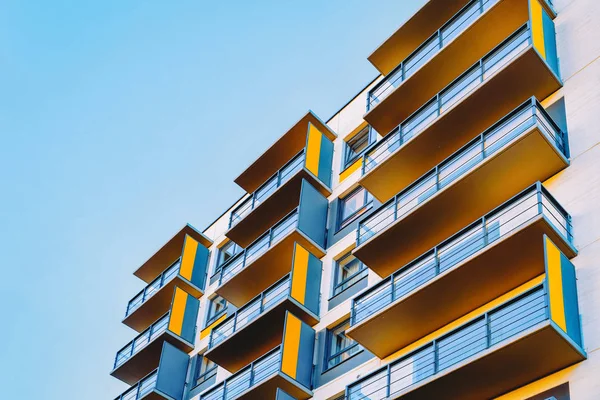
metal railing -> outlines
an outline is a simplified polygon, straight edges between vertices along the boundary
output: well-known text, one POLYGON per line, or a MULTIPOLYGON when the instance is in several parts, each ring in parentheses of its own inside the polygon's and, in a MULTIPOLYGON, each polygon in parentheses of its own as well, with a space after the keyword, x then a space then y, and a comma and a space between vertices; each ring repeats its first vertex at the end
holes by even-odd
POLYGON ((167 313, 148 328, 137 336, 130 342, 120 350, 117 353, 114 364, 113 369, 115 369, 121 365, 145 347, 162 333, 167 330, 169 319, 169 313, 167 313))
POLYGON ((153 281, 149 284, 138 294, 131 300, 129 301, 125 315, 126 317, 142 305, 146 301, 156 293, 169 282, 178 275, 181 263, 181 259, 178 259, 167 269, 153 281))
POLYGON ((291 282, 291 273, 283 278, 268 289, 239 309, 231 316, 222 322, 211 331, 209 343, 209 348, 212 348, 222 342, 253 321, 265 312, 281 302, 284 299, 290 296, 291 282))
POLYGON ((263 184, 258 189, 254 191, 250 197, 232 211, 230 215, 229 228, 231 228, 237 224, 255 208, 269 197, 282 185, 295 175, 295 173, 304 167, 305 155, 305 151, 304 149, 295 156, 263 184))
POLYGON ((460 100, 466 97, 497 71, 514 59, 527 47, 532 43, 529 24, 527 23, 446 87, 419 109, 405 120, 363 155, 362 164, 362 175, 366 174, 397 151, 403 144, 420 133, 436 119, 460 100))
POLYGON ((417 207, 438 192, 460 178, 530 129, 535 126, 565 155, 566 149, 566 142, 564 134, 534 98, 520 106, 467 144, 405 189, 400 192, 367 218, 359 222, 359 228, 357 232, 357 244, 360 245, 417 207))
POLYGON ((134 386, 121 395, 114 400, 137 400, 141 399, 148 394, 152 392, 155 388, 157 379, 158 369, 156 369, 140 381, 134 386))
POLYGON ((375 314, 390 304, 420 288, 440 274, 455 267, 472 255, 490 246, 499 240, 515 232, 542 215, 568 243, 573 244, 571 217, 546 190, 539 182, 535 185, 517 195, 505 203, 409 263, 388 277, 353 299, 351 313, 351 324, 355 325, 375 314))
POLYGON ((512 300, 476 318, 445 335, 356 382, 346 387, 346 400, 371 400, 392 398, 416 384, 472 357, 476 357, 481 353, 549 319, 548 299, 543 283, 512 300))
POLYGON ((444 47, 463 32, 486 11, 500 0, 472 0, 431 36, 414 51, 370 91, 367 98, 367 112, 393 92, 398 86, 437 54, 444 47))
POLYGON ((230 259, 221 267, 221 273, 219 279, 219 285, 231 278, 243 269, 250 263, 258 258, 266 252, 276 242, 297 227, 298 221, 298 207, 278 222, 268 231, 257 239, 243 251, 230 259))
POLYGON ((280 345, 262 357, 253 362, 249 365, 228 378, 218 385, 200 396, 200 400, 232 400, 240 396, 242 393, 268 378, 279 371, 281 367, 282 355, 282 350, 280 345))

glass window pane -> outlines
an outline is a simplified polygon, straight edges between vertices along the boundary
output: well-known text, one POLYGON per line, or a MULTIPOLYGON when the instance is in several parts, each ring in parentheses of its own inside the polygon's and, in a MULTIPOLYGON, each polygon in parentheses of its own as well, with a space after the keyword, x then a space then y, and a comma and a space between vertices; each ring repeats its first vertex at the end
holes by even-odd
POLYGON ((435 370, 435 356, 433 350, 433 346, 429 346, 404 359, 391 367, 390 384, 390 394, 392 395, 434 374, 435 370))

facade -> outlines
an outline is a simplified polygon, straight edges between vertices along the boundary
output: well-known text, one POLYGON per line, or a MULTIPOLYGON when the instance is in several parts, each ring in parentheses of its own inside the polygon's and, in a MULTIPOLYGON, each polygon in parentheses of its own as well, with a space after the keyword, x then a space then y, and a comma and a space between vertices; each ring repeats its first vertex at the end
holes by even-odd
POLYGON ((251 399, 485 399, 600 399, 600 313, 600 274, 596 264, 600 257, 600 132, 596 126, 600 96, 600 3, 592 0, 430 0, 367 58, 381 74, 325 122, 310 110, 234 180, 247 193, 202 232, 187 224, 134 273, 148 285, 129 302, 123 322, 137 332, 116 356, 112 375, 132 386, 116 399, 216 400, 251 399))

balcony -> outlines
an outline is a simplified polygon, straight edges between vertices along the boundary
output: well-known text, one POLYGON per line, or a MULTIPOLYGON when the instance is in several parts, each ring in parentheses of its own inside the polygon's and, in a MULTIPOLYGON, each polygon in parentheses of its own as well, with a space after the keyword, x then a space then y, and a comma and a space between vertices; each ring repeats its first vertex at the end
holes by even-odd
POLYGON ((235 179, 236 183, 248 193, 253 193, 299 153, 304 150, 306 154, 305 166, 320 182, 324 183, 326 187, 330 187, 331 173, 331 163, 333 148, 333 141, 337 136, 332 130, 311 111, 309 111, 297 122, 264 153, 239 176, 235 179))
POLYGON ((232 258, 222 267, 217 290, 218 294, 237 307, 241 307, 276 282, 283 276, 291 271, 296 247, 296 243, 310 252, 314 257, 319 258, 323 257, 325 253, 324 247, 328 202, 313 186, 304 181, 302 187, 301 197, 299 206, 257 239, 242 252, 232 258))
POLYGON ((353 300, 352 309, 351 328, 345 333, 380 358, 384 358, 528 281, 546 271, 546 254, 544 248, 544 237, 550 238, 567 257, 572 258, 577 254, 572 242, 571 217, 541 184, 537 183, 395 272, 391 276, 365 291, 353 300), (468 297, 456 293, 469 293, 468 297))
POLYGON ((187 354, 168 343, 164 343, 161 354, 158 368, 153 371, 121 395, 115 398, 115 400, 183 400, 183 394, 189 358, 187 354))
POLYGON ((365 219, 360 221, 357 233, 357 247, 353 254, 383 278, 387 276, 480 216, 485 214, 537 181, 546 180, 568 166, 566 136, 534 99, 530 99, 474 139, 469 143, 398 194, 365 219))
MULTIPOLYGON (((197 286, 182 275, 197 275, 192 266, 192 272, 188 269, 182 268, 182 259, 180 258, 132 299, 128 303, 123 323, 139 332, 146 329, 151 323, 169 311, 173 299, 174 287, 180 287, 195 298, 200 298, 203 293, 203 289, 197 286)), ((203 258, 199 265, 199 270, 206 271, 206 258, 203 258)), ((204 281, 204 274, 200 280, 204 281)))
POLYGON ((503 43, 470 68, 394 129, 363 156, 360 184, 382 202, 386 201, 431 168, 465 144, 473 137, 532 96, 543 99, 563 85, 553 69, 535 49, 529 25, 525 25, 503 43))
POLYGON ((574 268, 568 261, 558 266, 563 271, 550 271, 542 282, 511 300, 443 335, 347 387, 346 400, 371 399, 453 399, 470 400, 492 398, 586 359, 586 354, 582 348, 574 273, 574 268), (553 287, 552 280, 561 279, 565 289, 553 287), (562 318, 556 318, 559 313, 562 318))
POLYGON ((530 21, 529 6, 530 0, 471 0, 436 32, 424 42, 369 92, 367 104, 367 112, 364 118, 379 132, 388 132, 410 115, 428 100, 491 50, 517 29, 530 21))
MULTIPOLYGON (((261 234, 299 205, 301 196, 302 182, 307 181, 324 196, 330 195, 330 174, 326 182, 321 181, 318 177, 311 172, 307 163, 307 151, 304 149, 279 170, 253 193, 250 197, 232 211, 230 215, 229 229, 226 233, 226 236, 243 247, 247 246, 261 234)), ((320 157, 326 157, 322 161, 317 159, 318 163, 331 167, 333 152, 321 152, 320 157)))
POLYGON ((188 337, 183 337, 172 332, 169 328, 171 313, 168 313, 152 324, 148 329, 141 333, 134 339, 121 349, 117 353, 111 375, 116 378, 131 385, 139 381, 145 376, 158 367, 163 343, 167 342, 186 353, 192 351, 194 347, 194 335, 188 335, 188 337))
POLYGON ((433 34, 447 21, 463 7, 470 0, 429 0, 411 17, 404 23, 369 56, 368 59, 374 67, 378 69, 382 75, 387 75, 403 60, 433 34))
POLYGON ((284 330, 285 315, 289 311, 310 326, 314 326, 319 320, 319 299, 322 262, 302 248, 296 250, 301 253, 296 259, 293 271, 226 319, 212 330, 209 343, 209 348, 204 356, 231 372, 236 372, 274 347, 281 342, 284 330), (304 264, 299 262, 305 260, 304 264))
MULTIPOLYGON (((200 258, 204 256, 208 257, 208 248, 212 245, 212 241, 205 236, 190 225, 188 224, 178 232, 160 249, 140 267, 133 274, 147 283, 151 283, 169 266, 176 262, 182 255, 182 249, 187 246, 188 256, 192 260, 196 257, 200 258)), ((200 276, 206 275, 197 270, 197 275, 200 276)), ((196 281, 196 275, 194 279, 188 278, 190 280, 196 281)), ((204 287, 203 283, 200 287, 204 287)))
POLYGON ((312 397, 311 386, 312 364, 315 336, 314 330, 288 312, 285 323, 285 330, 283 343, 211 389, 201 394, 200 400, 266 399, 274 399, 279 389, 299 400, 305 400, 312 397))

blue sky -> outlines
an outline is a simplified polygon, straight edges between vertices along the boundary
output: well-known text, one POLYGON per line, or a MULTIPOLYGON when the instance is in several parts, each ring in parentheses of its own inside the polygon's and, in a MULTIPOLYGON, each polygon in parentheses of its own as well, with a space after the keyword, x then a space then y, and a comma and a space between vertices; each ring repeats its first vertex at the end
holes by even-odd
POLYGON ((85 399, 112 399, 127 387, 108 375, 117 350, 134 337, 134 332, 120 323, 128 300, 144 285, 130 273, 187 221, 202 230, 243 193, 232 180, 309 108, 326 120, 377 74, 365 57, 422 4, 423 0, 233 1, 80 1, 4 0, 0 6, 0 136, 0 247, 3 256, 0 283, 0 298, 4 310, 0 332, 0 382, 4 398, 85 399))

